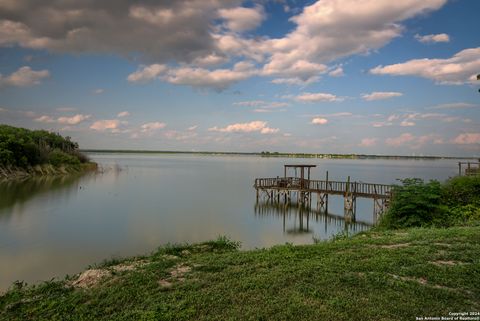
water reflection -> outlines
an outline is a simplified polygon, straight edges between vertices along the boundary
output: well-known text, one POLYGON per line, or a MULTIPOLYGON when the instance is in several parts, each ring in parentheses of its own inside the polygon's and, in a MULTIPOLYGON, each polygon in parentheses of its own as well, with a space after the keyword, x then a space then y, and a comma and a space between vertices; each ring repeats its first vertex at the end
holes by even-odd
POLYGON ((29 178, 22 180, 18 180, 0 181, 0 220, 10 218, 13 214, 25 212, 24 208, 31 199, 45 197, 52 200, 66 202, 79 190, 80 190, 91 181, 96 181, 98 175, 106 174, 116 180, 120 174, 124 169, 115 164, 101 167, 95 172, 80 173, 61 176, 42 176, 29 178))
POLYGON ((68 176, 44 177, 32 178, 19 181, 6 181, 0 182, 0 218, 7 218, 12 214, 16 212, 22 213, 22 208, 30 199, 48 194, 48 198, 68 199, 72 193, 80 187, 79 182, 80 175, 70 175, 68 176))
POLYGON ((281 204, 269 202, 257 202, 254 209, 256 217, 274 217, 282 221, 283 233, 289 235, 300 235, 311 234, 317 238, 318 236, 322 239, 327 239, 330 235, 343 231, 349 234, 353 234, 370 229, 373 225, 369 223, 357 220, 350 221, 343 216, 325 212, 312 208, 293 203, 289 204, 281 204))

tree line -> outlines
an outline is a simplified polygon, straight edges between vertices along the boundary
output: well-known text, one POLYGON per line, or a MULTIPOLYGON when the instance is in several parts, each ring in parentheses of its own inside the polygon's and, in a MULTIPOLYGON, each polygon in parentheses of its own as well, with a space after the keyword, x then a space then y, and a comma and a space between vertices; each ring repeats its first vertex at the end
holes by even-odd
POLYGON ((32 130, 4 125, 0 125, 0 166, 14 166, 24 168, 41 164, 51 164, 55 166, 64 165, 76 165, 87 162, 88 158, 79 152, 78 147, 78 143, 71 141, 70 136, 63 137, 58 133, 51 132, 44 130, 32 130))

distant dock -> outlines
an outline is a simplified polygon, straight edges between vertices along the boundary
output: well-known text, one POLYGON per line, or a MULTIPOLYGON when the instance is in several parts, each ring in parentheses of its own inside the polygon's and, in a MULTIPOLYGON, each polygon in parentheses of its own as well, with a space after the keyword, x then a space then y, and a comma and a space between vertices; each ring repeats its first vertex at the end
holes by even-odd
POLYGON ((392 185, 366 183, 362 182, 351 182, 350 177, 345 181, 330 181, 327 172, 325 180, 314 180, 310 179, 310 170, 317 165, 284 165, 284 176, 273 178, 256 178, 254 185, 257 202, 261 199, 274 203, 282 203, 287 204, 296 203, 300 206, 304 206, 311 207, 313 196, 316 196, 317 209, 324 213, 328 213, 328 195, 339 195, 344 197, 344 209, 345 219, 350 220, 355 220, 356 204, 356 198, 368 198, 373 199, 374 207, 374 221, 377 221, 389 206, 391 198, 392 185), (294 170, 295 176, 287 176, 287 171, 294 170))

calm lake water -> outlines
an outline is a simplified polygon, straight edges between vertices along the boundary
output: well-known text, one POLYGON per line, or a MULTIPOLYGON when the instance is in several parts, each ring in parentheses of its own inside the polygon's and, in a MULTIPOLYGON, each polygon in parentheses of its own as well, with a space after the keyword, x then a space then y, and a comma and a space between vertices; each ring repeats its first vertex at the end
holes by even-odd
POLYGON ((314 239, 326 239, 342 231, 357 232, 368 228, 373 219, 373 200, 357 200, 357 220, 365 223, 345 224, 343 220, 343 199, 331 196, 329 204, 329 217, 292 208, 284 210, 256 204, 254 184, 255 177, 274 177, 283 175, 283 164, 314 164, 318 167, 312 170, 312 179, 323 179, 328 169, 330 180, 345 180, 349 174, 352 181, 392 184, 399 178, 414 177, 443 180, 457 173, 457 162, 453 160, 339 160, 264 158, 249 156, 219 156, 132 154, 90 154, 91 158, 102 166, 105 172, 79 177, 34 179, 25 182, 0 184, 0 289, 5 289, 17 279, 32 283, 79 272, 89 265, 109 258, 147 253, 166 243, 197 242, 208 240, 224 235, 241 242, 244 249, 267 247, 288 242, 296 244, 310 244, 314 239))

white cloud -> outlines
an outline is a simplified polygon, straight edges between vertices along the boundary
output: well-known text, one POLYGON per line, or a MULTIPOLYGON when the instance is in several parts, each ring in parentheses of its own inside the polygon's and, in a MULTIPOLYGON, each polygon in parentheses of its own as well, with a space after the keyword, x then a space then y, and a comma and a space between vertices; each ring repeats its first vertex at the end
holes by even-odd
POLYGON ((56 119, 51 116, 45 115, 43 115, 34 119, 34 121, 38 122, 47 123, 55 123, 67 125, 76 125, 82 122, 91 118, 91 115, 76 114, 76 115, 69 117, 64 117, 66 116, 59 117, 56 119))
POLYGON ((388 146, 394 147, 398 147, 405 146, 411 149, 419 149, 423 147, 428 143, 439 144, 443 144, 444 142, 442 138, 437 135, 431 134, 424 135, 420 136, 416 136, 410 133, 404 133, 397 137, 391 138, 387 138, 385 141, 388 146))
POLYGON ((278 128, 274 128, 264 127, 266 128, 262 128, 260 132, 262 134, 273 134, 279 132, 279 129, 278 128))
POLYGON ((94 122, 90 127, 92 129, 99 131, 111 130, 115 130, 119 128, 121 124, 121 123, 119 120, 115 119, 111 120, 99 120, 94 122))
POLYGON ((111 53, 123 56, 135 55, 148 61, 164 62, 174 60, 184 62, 190 62, 194 59, 216 49, 212 33, 213 21, 218 18, 217 10, 240 5, 240 0, 197 0, 151 1, 146 0, 128 1, 109 0, 95 1, 68 1, 60 5, 54 1, 40 2, 36 0, 21 0, 19 5, 11 8, 3 14, 0 20, 0 46, 15 45, 28 48, 41 49, 63 53, 111 53))
POLYGON ((123 112, 119 112, 117 115, 117 117, 126 117, 130 116, 130 113, 127 111, 121 111, 123 112))
POLYGON ((480 105, 476 104, 461 102, 455 102, 453 103, 446 103, 433 106, 432 106, 427 109, 458 109, 471 108, 480 106, 480 105))
POLYGON ((100 88, 93 90, 93 94, 94 94, 98 95, 104 93, 105 91, 104 89, 100 88))
POLYGON ((71 117, 59 117, 57 120, 58 123, 63 124, 72 125, 76 125, 90 118, 92 116, 90 115, 77 114, 71 117))
POLYGON ((233 69, 222 69, 210 70, 201 68, 181 67, 169 70, 168 74, 164 78, 167 82, 179 85, 188 85, 193 87, 208 88, 213 88, 220 91, 226 88, 232 84, 248 78, 256 74, 256 71, 253 64, 248 62, 238 62, 233 67, 233 69))
POLYGON ((409 0, 399 1, 394 4, 389 0, 366 0, 362 1, 350 0, 322 0, 305 7, 300 14, 289 19, 298 26, 293 31, 282 38, 269 40, 256 47, 271 55, 267 65, 276 65, 288 67, 294 65, 296 61, 307 61, 313 63, 323 63, 354 54, 365 53, 383 46, 396 37, 400 36, 403 29, 399 22, 423 13, 441 8, 447 0, 427 0, 423 1, 409 0))
POLYGON ((282 77, 271 81, 276 84, 303 85, 318 81, 320 79, 319 75, 325 73, 329 67, 323 64, 313 63, 306 60, 300 60, 290 64, 289 62, 278 59, 271 61, 264 66, 262 72, 262 76, 271 76, 282 77))
POLYGON ((339 77, 344 76, 344 72, 342 67, 337 67, 337 68, 329 72, 328 74, 333 77, 339 77))
POLYGON ((407 144, 405 143, 409 143, 415 140, 415 136, 410 133, 404 133, 399 136, 394 138, 387 138, 385 142, 386 142, 387 145, 394 147, 398 147, 407 144))
POLYGON ((364 147, 371 147, 376 145, 378 140, 377 138, 363 138, 360 143, 359 146, 364 147))
POLYGON ((208 129, 210 131, 216 132, 231 133, 244 133, 259 132, 262 134, 269 134, 276 133, 280 130, 277 128, 273 128, 267 127, 267 122, 263 121, 254 121, 246 123, 238 123, 232 124, 222 128, 216 126, 208 129))
POLYGON ((127 79, 130 82, 147 82, 153 80, 157 78, 163 73, 167 70, 167 66, 160 64, 151 64, 153 65, 146 66, 142 66, 136 71, 128 76, 127 79))
POLYGON ((222 64, 228 62, 228 57, 219 55, 216 53, 212 53, 205 56, 200 57, 196 58, 193 62, 193 66, 194 65, 202 67, 211 66, 222 64))
POLYGON ((262 6, 258 5, 252 8, 240 7, 222 9, 218 10, 218 14, 221 19, 225 20, 225 26, 232 31, 237 32, 241 32, 251 30, 257 28, 262 22, 265 18, 265 14, 262 6))
POLYGON ((400 126, 405 127, 411 127, 416 125, 416 123, 412 121, 410 121, 406 119, 404 119, 400 124, 400 126))
POLYGON ((407 75, 418 76, 433 80, 437 83, 442 84, 461 84, 476 81, 476 75, 480 69, 480 47, 475 48, 466 49, 459 52, 450 58, 444 59, 415 59, 402 63, 385 66, 378 66, 370 70, 370 73, 384 75, 407 75))
POLYGON ((418 34, 415 35, 415 39, 422 43, 432 43, 445 42, 449 42, 450 40, 450 38, 448 34, 442 33, 440 34, 431 34, 422 36, 418 34))
POLYGON ((189 127, 188 126, 188 131, 195 131, 198 127, 198 125, 193 125, 189 127))
POLYGON ((24 87, 36 85, 40 84, 41 80, 45 78, 49 77, 50 74, 48 70, 44 70, 36 71, 32 70, 29 66, 23 66, 16 71, 9 75, 5 77, 0 74, 0 87, 5 86, 11 86, 24 87))
POLYGON ((363 94, 362 97, 364 100, 369 101, 379 100, 388 99, 390 98, 402 96, 403 94, 399 92, 373 92, 369 94, 363 94))
POLYGON ((154 131, 160 129, 162 129, 166 127, 166 123, 162 122, 151 122, 141 125, 141 132, 145 133, 154 131))
POLYGON ((470 133, 464 133, 459 135, 455 137, 452 141, 454 144, 465 145, 476 144, 480 144, 480 133, 472 132, 470 133))
POLYGON ((302 94, 295 97, 294 99, 301 102, 339 102, 344 100, 345 99, 332 94, 326 93, 311 93, 305 92, 307 93, 302 93, 302 94))
POLYGON ((52 117, 47 115, 43 115, 39 117, 34 119, 34 121, 38 122, 47 123, 54 123, 55 121, 56 120, 52 117))
POLYGON ((320 125, 324 125, 328 123, 328 120, 326 118, 316 117, 311 120, 311 124, 320 125))

